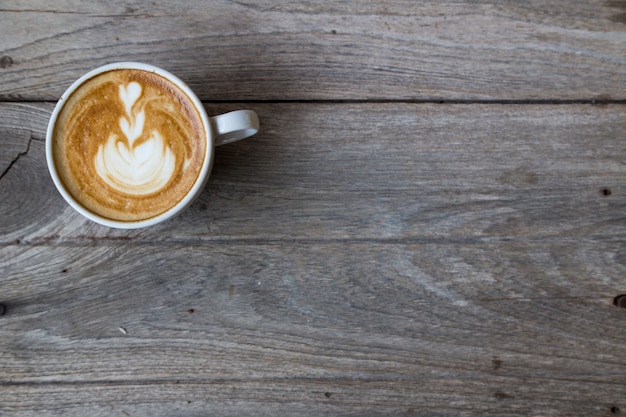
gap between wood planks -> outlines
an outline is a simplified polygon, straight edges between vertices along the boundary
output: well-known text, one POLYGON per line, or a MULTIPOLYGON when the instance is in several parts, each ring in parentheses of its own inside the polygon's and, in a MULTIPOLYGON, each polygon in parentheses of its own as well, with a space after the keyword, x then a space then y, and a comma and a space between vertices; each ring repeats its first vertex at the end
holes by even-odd
MULTIPOLYGON (((598 98, 578 99, 502 99, 498 100, 488 99, 438 99, 434 98, 418 99, 272 99, 268 100, 258 99, 228 100, 200 100, 204 104, 242 104, 246 103, 253 104, 430 104, 453 105, 598 105, 598 106, 611 104, 626 105, 626 99, 606 99, 599 97, 598 98)), ((58 100, 36 100, 28 99, 22 100, 18 98, 4 97, 0 97, 0 104, 5 103, 19 103, 26 104, 49 103, 55 104, 58 100)))
MULTIPOLYGON (((61 238, 61 236, 44 236, 31 240, 16 240, 0 242, 0 248, 20 245, 32 247, 39 246, 47 246, 53 243, 55 247, 70 247, 77 246, 82 247, 86 244, 112 244, 123 242, 125 246, 135 244, 145 246, 179 245, 199 247, 208 246, 248 245, 253 246, 272 246, 290 244, 301 244, 305 245, 344 244, 415 245, 431 245, 435 244, 468 245, 500 244, 509 243, 513 244, 548 243, 567 244, 581 242, 580 237, 547 237, 543 236, 522 238, 516 237, 471 237, 463 238, 393 237, 385 238, 365 237, 343 238, 330 237, 325 239, 321 238, 226 238, 222 237, 202 239, 170 239, 166 240, 152 239, 122 235, 118 236, 81 236, 61 238)), ((608 236, 595 236, 588 239, 592 241, 620 241, 622 237, 608 236)))

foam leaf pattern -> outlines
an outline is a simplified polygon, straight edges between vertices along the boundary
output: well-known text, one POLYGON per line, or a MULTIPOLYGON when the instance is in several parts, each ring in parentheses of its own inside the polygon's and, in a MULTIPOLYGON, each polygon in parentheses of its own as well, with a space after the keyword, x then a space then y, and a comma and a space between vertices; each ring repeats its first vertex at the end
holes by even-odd
POLYGON ((120 118, 120 127, 122 131, 125 135, 128 140, 130 145, 132 146, 135 140, 140 137, 143 132, 144 125, 145 121, 145 113, 142 109, 131 121, 125 117, 120 118))
POLYGON ((121 85, 119 86, 120 96, 124 104, 126 113, 130 114, 133 106, 137 100, 140 96, 142 91, 141 85, 136 82, 130 82, 127 86, 121 85))
POLYGON ((96 170, 101 179, 112 188, 123 193, 134 195, 145 195, 155 193, 162 189, 172 179, 176 165, 176 157, 157 130, 153 130, 147 140, 135 145, 135 141, 144 134, 145 112, 143 108, 137 110, 133 108, 141 94, 141 86, 134 81, 125 86, 120 86, 120 97, 124 105, 126 115, 121 116, 119 120, 120 129, 125 136, 125 140, 112 133, 104 144, 100 145, 94 161, 96 170))

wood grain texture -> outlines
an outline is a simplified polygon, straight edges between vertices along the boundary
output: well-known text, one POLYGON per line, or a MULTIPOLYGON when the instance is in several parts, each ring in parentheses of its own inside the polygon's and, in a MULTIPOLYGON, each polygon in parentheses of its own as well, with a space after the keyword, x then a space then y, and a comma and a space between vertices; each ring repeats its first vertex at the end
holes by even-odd
POLYGON ((0 391, 0 412, 9 415, 29 415, 32 410, 46 410, 45 415, 79 415, 87 413, 183 415, 252 413, 260 415, 311 413, 322 415, 605 415, 611 407, 626 407, 626 374, 623 311, 611 305, 612 294, 622 286, 626 265, 622 243, 584 241, 575 243, 419 244, 334 243, 314 244, 233 244, 223 243, 136 245, 117 243, 91 247, 18 245, 2 248, 2 274, 7 283, 20 282, 2 288, 8 311, 2 322, 3 381, 0 391))
POLYGON ((0 417, 105 416, 618 416, 626 413, 626 309, 614 305, 615 296, 626 293, 626 54, 626 1, 566 0, 521 2, 512 0, 278 2, 271 0, 156 2, 110 0, 105 2, 0 1, 0 417), (259 113, 262 131, 252 139, 218 147, 210 181, 196 202, 176 218, 149 229, 126 231, 105 228, 83 219, 62 200, 48 175, 44 152, 45 129, 55 101, 73 80, 97 65, 120 60, 145 61, 169 69, 191 85, 213 115, 242 107, 259 113))
POLYGON ((158 227, 137 231, 115 231, 89 223, 67 206, 53 186, 45 165, 43 137, 51 104, 12 104, 0 105, 0 117, 6 130, 6 143, 10 145, 2 163, 4 167, 16 160, 0 182, 0 239, 5 245, 17 240, 34 244, 71 242, 84 244, 94 240, 177 241, 218 240, 325 240, 448 241, 458 242, 511 240, 530 241, 541 239, 571 240, 591 238, 615 240, 624 238, 624 208, 626 201, 625 106, 559 105, 513 105, 351 104, 300 104, 208 105, 210 115, 243 106, 258 111, 264 129, 255 138, 218 148, 210 182, 199 198, 184 214, 158 227))
POLYGON ((256 138, 218 148, 212 179, 198 201, 180 216, 160 226, 140 231, 114 231, 83 220, 64 203, 48 178, 43 149, 43 134, 52 103, 1 103, 0 118, 7 150, 1 162, 0 294, 8 312, 0 318, 0 414, 21 416, 138 415, 494 415, 525 416, 564 415, 610 415, 612 409, 626 409, 624 310, 612 306, 613 296, 626 292, 626 267, 623 212, 625 183, 624 105, 484 105, 288 103, 206 105, 210 115, 244 106, 258 111, 264 128, 256 138))
POLYGON ((509 0, 471 1, 389 1, 370 0, 357 2, 193 1, 179 4, 137 1, 78 2, 48 3, 32 1, 3 1, 0 10, 0 57, 0 99, 21 101, 56 100, 70 83, 88 70, 105 63, 127 60, 144 61, 167 68, 188 82, 203 100, 338 100, 353 99, 430 100, 626 100, 626 56, 623 51, 626 40, 626 8, 623 1, 570 0, 523 2, 509 0))

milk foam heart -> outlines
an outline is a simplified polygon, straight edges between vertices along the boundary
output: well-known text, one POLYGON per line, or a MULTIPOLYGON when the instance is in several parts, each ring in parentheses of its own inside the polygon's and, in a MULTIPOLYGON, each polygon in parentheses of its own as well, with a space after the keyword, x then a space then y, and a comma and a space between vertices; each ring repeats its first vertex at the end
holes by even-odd
POLYGON ((139 221, 159 215, 173 207, 189 192, 201 172, 208 144, 206 128, 193 102, 176 84, 153 72, 136 69, 115 69, 97 75, 87 80, 66 99, 54 125, 52 152, 60 179, 69 193, 86 208, 103 217, 123 221, 139 221))

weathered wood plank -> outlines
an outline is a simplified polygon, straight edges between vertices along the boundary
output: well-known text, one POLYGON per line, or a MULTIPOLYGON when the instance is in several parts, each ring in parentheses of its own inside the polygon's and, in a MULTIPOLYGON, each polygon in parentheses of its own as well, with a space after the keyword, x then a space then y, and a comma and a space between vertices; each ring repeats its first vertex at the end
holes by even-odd
POLYGON ((335 415, 505 416, 620 415, 626 411, 626 334, 622 331, 626 310, 612 305, 615 295, 626 293, 626 141, 626 54, 626 3, 619 1, 443 1, 276 2, 271 0, 191 1, 184 4, 128 1, 46 3, 27 0, 0 3, 0 242, 0 416, 169 415, 335 415), (50 181, 44 159, 44 132, 54 101, 75 78, 95 66, 118 60, 143 60, 171 70, 197 90, 211 115, 245 106, 259 112, 262 128, 258 137, 219 148, 207 190, 183 215, 162 225, 139 231, 115 231, 85 221, 65 204, 50 181), (473 103, 437 105, 440 99, 473 103), (593 100, 610 105, 582 105, 593 100))
POLYGON ((14 245, 0 248, 3 299, 8 311, 1 319, 0 356, 0 414, 19 416, 81 415, 98 412, 113 415, 186 415, 193 414, 230 415, 255 410, 255 415, 295 415, 304 410, 318 415, 453 415, 604 415, 613 407, 626 408, 626 336, 622 330, 625 310, 610 305, 613 296, 624 289, 624 242, 580 242, 561 243, 429 244, 328 243, 318 244, 235 244, 223 243, 137 245, 118 243, 88 247, 14 245))
POLYGON ((0 73, 0 100, 54 100, 83 72, 105 63, 122 60, 146 61, 169 69, 188 82, 204 100, 392 99, 397 100, 626 100, 626 80, 626 21, 623 1, 560 0, 525 3, 510 0, 468 1, 384 1, 335 2, 215 1, 196 1, 179 4, 116 0, 104 2, 70 2, 63 4, 37 1, 3 2, 0 11, 1 64, 0 73))
MULTIPOLYGON (((260 239, 321 240, 352 239, 433 241, 571 239, 624 239, 624 208, 626 201, 626 106, 554 105, 533 106, 397 104, 257 104, 249 106, 259 113, 263 128, 256 138, 219 148, 209 185, 197 201, 179 217, 157 227, 133 232, 112 230, 89 223, 68 207, 54 189, 45 165, 43 138, 51 104, 5 104, 0 105, 2 125, 3 170, 15 161, 0 181, 0 239, 4 245, 17 240, 33 244, 118 239, 143 241, 260 239)), ((207 106, 211 115, 243 106, 234 104, 207 106)))

